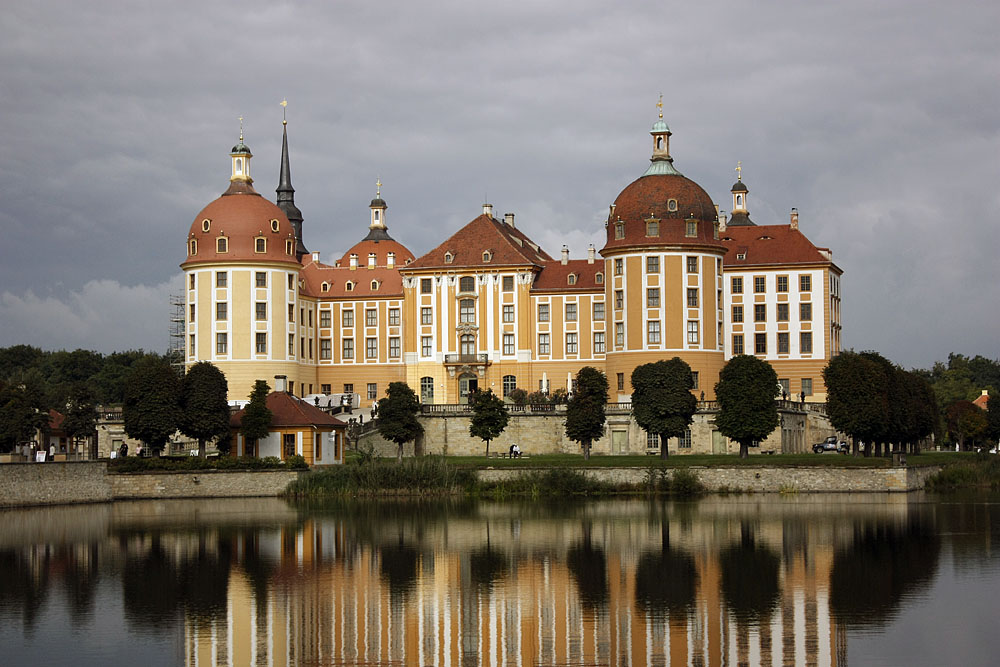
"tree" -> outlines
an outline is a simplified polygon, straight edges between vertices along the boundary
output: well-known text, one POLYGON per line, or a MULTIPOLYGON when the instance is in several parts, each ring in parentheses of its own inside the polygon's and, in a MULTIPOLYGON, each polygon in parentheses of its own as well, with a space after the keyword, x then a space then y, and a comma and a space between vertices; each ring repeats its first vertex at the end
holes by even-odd
POLYGON ((420 402, 415 392, 404 382, 393 382, 388 385, 385 398, 378 401, 378 418, 376 422, 379 433, 386 439, 397 444, 397 461, 402 461, 404 443, 414 440, 422 434, 424 429, 418 420, 417 415, 420 409, 420 402))
POLYGON ((886 384, 885 371, 880 364, 857 353, 848 351, 833 357, 823 372, 824 381, 827 387, 827 410, 832 426, 852 438, 854 455, 858 455, 858 446, 860 441, 871 443, 878 439, 889 417, 888 398, 885 390, 886 384))
POLYGON ((748 449, 752 442, 763 440, 778 426, 779 420, 775 399, 778 385, 777 375, 769 363, 751 355, 738 355, 731 358, 720 372, 720 378, 715 388, 719 411, 714 423, 721 434, 738 442, 740 446, 740 458, 748 459, 748 449))
POLYGON ((223 437, 229 430, 230 411, 227 398, 228 394, 228 385, 224 375, 215 365, 207 361, 200 361, 192 366, 182 380, 180 388, 180 429, 184 434, 197 440, 198 444, 199 457, 204 458, 206 454, 206 440, 223 437))
POLYGON ((71 442, 81 438, 87 438, 96 434, 96 428, 97 416, 92 393, 88 384, 78 382, 72 391, 67 405, 64 419, 62 423, 62 428, 71 442))
POLYGON ((268 436, 273 418, 273 414, 266 404, 266 399, 270 392, 270 388, 266 381, 257 379, 249 397, 249 403, 245 406, 240 422, 240 429, 247 445, 245 451, 257 452, 257 445, 258 441, 268 436))
POLYGON ((682 437, 692 421, 697 407, 697 400, 691 392, 693 388, 693 378, 689 365, 678 357, 645 364, 636 367, 631 374, 632 394, 632 411, 637 424, 649 433, 658 434, 661 445, 661 458, 666 459, 668 455, 668 438, 673 437, 682 437))
POLYGON ((127 377, 123 406, 123 416, 125 432, 131 437, 141 440, 153 450, 154 455, 158 455, 172 434, 176 433, 180 420, 180 408, 178 403, 180 382, 174 369, 163 358, 147 357, 134 365, 127 377))
POLYGON ((471 436, 478 437, 486 442, 486 456, 489 457, 489 443, 504 431, 509 422, 509 413, 501 398, 496 396, 490 389, 484 391, 478 390, 469 395, 469 404, 473 414, 470 421, 469 432, 471 436))
POLYGON ((48 422, 49 416, 39 385, 27 377, 7 383, 0 381, 0 451, 11 452, 19 443, 32 439, 37 430, 44 428, 48 422))
POLYGON ((986 416, 983 410, 970 401, 966 400, 959 400, 948 407, 946 415, 949 434, 953 442, 958 442, 960 450, 965 451, 967 438, 972 444, 987 431, 988 424, 986 416))
POLYGON ((999 393, 993 392, 987 404, 988 408, 986 413, 987 419, 987 424, 986 435, 990 438, 993 445, 996 446, 1000 437, 1000 398, 995 398, 999 393))
POLYGON ((574 393, 568 402, 565 429, 567 437, 581 444, 585 460, 589 460, 592 442, 603 435, 606 418, 605 410, 609 397, 608 381, 604 373, 594 367, 586 366, 577 373, 574 393))

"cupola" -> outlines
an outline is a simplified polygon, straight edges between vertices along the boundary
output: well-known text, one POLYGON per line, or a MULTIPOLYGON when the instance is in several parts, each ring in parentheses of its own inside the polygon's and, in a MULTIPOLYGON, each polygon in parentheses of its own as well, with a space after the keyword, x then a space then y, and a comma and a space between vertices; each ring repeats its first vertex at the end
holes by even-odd
POLYGON ((243 125, 243 118, 239 117, 241 122, 239 143, 233 147, 231 154, 232 168, 231 181, 242 181, 252 185, 252 179, 250 175, 250 162, 252 154, 249 148, 244 144, 243 125))

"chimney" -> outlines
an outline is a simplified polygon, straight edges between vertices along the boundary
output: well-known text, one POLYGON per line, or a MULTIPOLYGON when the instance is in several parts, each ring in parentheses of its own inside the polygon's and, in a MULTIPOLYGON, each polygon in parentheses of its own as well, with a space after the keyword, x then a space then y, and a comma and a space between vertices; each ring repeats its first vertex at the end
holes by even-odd
POLYGON ((588 248, 588 264, 594 264, 595 260, 596 252, 594 245, 590 244, 588 248))
POLYGON ((563 244, 561 251, 561 265, 568 265, 569 255, 569 250, 567 246, 563 244))
POLYGON ((287 376, 283 375, 274 375, 275 385, 275 392, 287 392, 287 376))
POLYGON ((718 210, 719 230, 721 232, 725 232, 726 228, 727 216, 726 211, 722 210, 718 210))
POLYGON ((320 262, 320 252, 316 251, 312 253, 312 258, 313 262, 318 263, 320 262))
POLYGON ((790 216, 790 228, 793 230, 798 230, 799 226, 799 217, 797 208, 792 208, 790 216))
POLYGON ((484 203, 483 206, 483 214, 492 217, 493 213, 493 208, 492 204, 484 203))
POLYGON ((504 217, 504 221, 508 226, 514 227, 514 213, 505 213, 504 217))

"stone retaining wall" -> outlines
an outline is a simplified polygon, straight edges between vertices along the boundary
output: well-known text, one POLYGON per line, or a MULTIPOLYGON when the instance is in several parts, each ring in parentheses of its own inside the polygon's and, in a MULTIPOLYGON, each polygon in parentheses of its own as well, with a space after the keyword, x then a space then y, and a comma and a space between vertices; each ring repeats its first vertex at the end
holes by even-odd
POLYGON ((104 502, 112 500, 111 489, 107 481, 107 465, 103 462, 48 462, 44 463, 13 463, 0 466, 0 506, 16 506, 64 504, 83 502, 104 502))

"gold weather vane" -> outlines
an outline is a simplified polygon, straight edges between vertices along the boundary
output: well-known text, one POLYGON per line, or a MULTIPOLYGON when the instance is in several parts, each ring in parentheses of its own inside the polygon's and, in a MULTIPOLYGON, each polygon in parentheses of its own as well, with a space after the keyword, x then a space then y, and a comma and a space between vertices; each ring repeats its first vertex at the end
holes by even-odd
POLYGON ((377 198, 380 198, 380 190, 382 183, 380 182, 380 178, 377 178, 376 184, 377 188, 377 198))
POLYGON ((663 95, 660 92, 659 99, 659 100, 656 105, 658 109, 659 114, 659 118, 662 119, 663 118, 662 109, 663 105, 662 100, 663 95))
POLYGON ((742 182, 741 181, 741 173, 742 169, 741 165, 741 161, 738 161, 736 169, 738 176, 738 181, 742 182))
POLYGON ((286 115, 287 99, 283 99, 280 103, 280 104, 283 108, 283 125, 287 125, 286 115))

